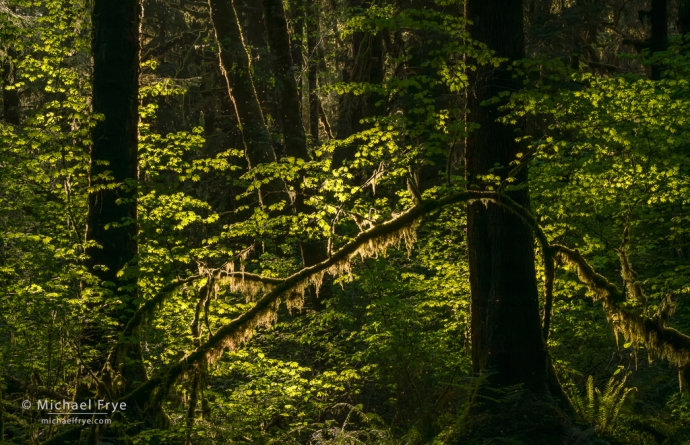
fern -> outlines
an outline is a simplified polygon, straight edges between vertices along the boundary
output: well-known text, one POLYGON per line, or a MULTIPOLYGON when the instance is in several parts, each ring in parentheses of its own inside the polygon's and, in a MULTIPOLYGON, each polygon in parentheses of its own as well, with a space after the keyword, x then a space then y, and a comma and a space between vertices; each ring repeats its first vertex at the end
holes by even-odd
POLYGON ((374 422, 381 423, 382 419, 376 415, 371 413, 364 413, 362 410, 362 405, 353 406, 346 403, 338 403, 331 408, 349 408, 350 410, 341 426, 331 424, 315 432, 311 438, 315 445, 396 445, 391 436, 390 432, 384 429, 374 428, 370 428, 362 430, 347 430, 352 415, 357 413, 364 424, 368 424, 374 422))
POLYGON ((595 430, 599 433, 610 433, 615 429, 617 421, 620 415, 620 411, 627 397, 630 392, 636 390, 636 388, 625 388, 627 376, 623 378, 620 382, 616 381, 615 377, 611 377, 605 387, 601 390, 595 387, 593 376, 590 375, 587 381, 585 397, 575 393, 573 399, 573 403, 576 409, 583 419, 594 426, 595 430))

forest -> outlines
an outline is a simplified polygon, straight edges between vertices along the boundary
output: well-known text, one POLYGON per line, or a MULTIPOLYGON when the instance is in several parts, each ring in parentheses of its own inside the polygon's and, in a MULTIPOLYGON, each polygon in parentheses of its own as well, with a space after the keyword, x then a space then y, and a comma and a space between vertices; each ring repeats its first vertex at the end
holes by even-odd
POLYGON ((0 445, 225 444, 302 445, 623 445, 690 445, 690 0, 0 0, 0 445))

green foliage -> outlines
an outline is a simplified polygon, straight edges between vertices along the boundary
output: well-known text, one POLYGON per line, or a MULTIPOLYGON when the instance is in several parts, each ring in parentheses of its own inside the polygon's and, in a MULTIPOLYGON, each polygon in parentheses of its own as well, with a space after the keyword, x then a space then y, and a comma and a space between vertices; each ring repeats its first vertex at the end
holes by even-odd
MULTIPOLYGON (((323 242, 331 253, 366 230, 394 217, 412 205, 408 182, 428 200, 464 189, 464 140, 478 126, 465 118, 468 77, 477 64, 501 66, 488 47, 470 39, 461 1, 435 1, 414 9, 383 2, 352 10, 337 2, 302 10, 321 28, 319 48, 301 48, 319 67, 317 92, 323 106, 322 123, 336 123, 343 109, 365 108, 352 130, 310 146, 310 160, 285 156, 274 105, 275 87, 268 50, 250 30, 252 7, 241 13, 257 89, 278 160, 247 169, 243 143, 202 6, 146 2, 140 98, 139 180, 136 184, 138 195, 137 284, 141 303, 152 300, 170 283, 200 274, 204 276, 174 290, 148 314, 138 332, 145 365, 151 376, 182 359, 224 326, 248 310, 268 289, 242 293, 212 274, 218 271, 239 271, 284 278, 303 268, 302 250, 323 242), (361 74, 371 67, 374 36, 383 47, 381 80, 361 74), (333 159, 345 150, 352 153, 336 169, 333 159), (270 205, 261 205, 259 192, 268 191, 270 205), (300 210, 293 204, 299 194, 307 204, 300 210), (343 78, 344 65, 352 62, 351 77, 343 78)), ((168 425, 123 432, 136 444, 437 444, 507 434, 528 444, 530 429, 545 419, 559 427, 551 407, 520 398, 522 391, 508 391, 499 419, 473 418, 474 408, 495 398, 479 392, 480 382, 471 377, 470 304, 465 205, 454 205, 436 211, 416 226, 417 244, 391 249, 375 258, 352 258, 349 272, 322 287, 323 308, 309 300, 315 289, 305 291, 305 308, 279 311, 272 327, 258 329, 249 342, 186 370, 163 400, 168 425), (508 420, 522 410, 531 415, 524 432, 508 420)), ((0 59, 16 66, 16 77, 2 88, 22 93, 21 125, 0 124, 0 354, 5 442, 31 445, 63 430, 35 425, 32 414, 16 408, 21 397, 47 390, 75 398, 95 396, 99 384, 88 365, 106 345, 89 344, 87 325, 119 326, 96 309, 120 303, 89 272, 85 264, 90 131, 100 118, 90 113, 90 5, 82 0, 0 0, 0 59), (27 390, 7 375, 28 383, 27 390)), ((600 76, 559 60, 525 59, 511 68, 526 81, 524 89, 495 99, 507 112, 506 123, 520 128, 525 150, 509 168, 529 167, 532 208, 549 239, 579 249, 599 272, 620 285, 621 253, 630 260, 647 301, 625 302, 652 315, 672 298, 678 307, 668 324, 690 332, 689 281, 690 95, 688 47, 679 40, 666 51, 641 61, 666 66, 665 78, 654 82, 641 75, 600 76)), ((556 279, 553 324, 549 345, 558 375, 566 388, 587 387, 585 394, 572 396, 583 418, 614 443, 682 443, 690 438, 690 404, 677 393, 675 371, 647 363, 645 347, 633 338, 618 343, 600 308, 593 305, 573 273, 559 273, 556 279), (625 370, 625 379, 610 378, 602 390, 593 385, 625 370)), ((309 42, 309 31, 299 36, 297 15, 290 21, 295 47, 309 42)), ((298 74, 307 117, 306 75, 298 74)), ((496 188, 514 190, 510 180, 496 188)))
POLYGON ((617 426, 617 422, 620 415, 620 411, 628 394, 637 388, 625 388, 626 376, 619 383, 614 376, 610 378, 603 390, 595 387, 593 375, 588 377, 585 395, 575 394, 572 396, 573 404, 581 416, 590 424, 594 426, 596 431, 604 434, 613 432, 617 426))

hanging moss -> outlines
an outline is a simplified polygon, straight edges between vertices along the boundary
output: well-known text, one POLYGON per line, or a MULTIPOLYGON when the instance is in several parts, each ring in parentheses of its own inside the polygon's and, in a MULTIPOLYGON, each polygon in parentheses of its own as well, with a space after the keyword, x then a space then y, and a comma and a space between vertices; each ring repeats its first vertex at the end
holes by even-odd
POLYGON ((590 295, 597 301, 601 301, 606 312, 607 317, 612 324, 616 333, 623 335, 626 341, 638 345, 644 345, 650 356, 665 359, 674 366, 683 369, 690 363, 690 337, 666 326, 666 320, 672 313, 674 306, 668 298, 661 304, 657 313, 651 317, 645 316, 640 307, 630 308, 621 306, 618 302, 624 300, 624 296, 617 287, 600 274, 596 273, 592 267, 579 252, 559 245, 554 246, 561 260, 575 269, 580 280, 589 287, 590 295))

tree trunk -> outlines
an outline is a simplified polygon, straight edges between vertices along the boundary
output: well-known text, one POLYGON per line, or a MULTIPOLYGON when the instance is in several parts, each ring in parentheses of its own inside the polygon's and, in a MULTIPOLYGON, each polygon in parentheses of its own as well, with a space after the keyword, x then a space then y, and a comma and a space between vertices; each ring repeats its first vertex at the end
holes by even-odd
MULTIPOLYGON (((304 57, 303 54, 303 37, 306 11, 305 10, 305 0, 289 0, 289 14, 292 24, 293 32, 291 38, 288 34, 292 62, 295 67, 295 72, 300 73, 302 69, 304 57)), ((298 97, 301 105, 301 91, 298 90, 298 97)), ((268 32, 271 33, 270 24, 269 26, 268 32)))
POLYGON ((681 393, 686 394, 684 395, 690 396, 690 364, 686 364, 685 366, 679 369, 679 377, 680 387, 681 393))
POLYGON ((286 18, 282 0, 263 0, 265 14, 268 33, 268 40, 274 64, 274 71, 285 146, 286 156, 309 160, 307 141, 301 118, 299 94, 294 74, 294 69, 286 18))
POLYGON ((319 45, 319 23, 318 10, 315 6, 309 9, 316 13, 307 17, 308 47, 308 63, 309 107, 309 127, 310 141, 313 146, 318 145, 319 139, 319 98, 317 90, 317 75, 318 71, 317 54, 317 49, 319 45))
MULTIPOLYGON (((495 205, 473 202, 468 205, 468 239, 472 313, 471 328, 473 369, 477 373, 493 372, 488 381, 493 385, 500 387, 520 385, 534 393, 546 393, 549 379, 547 369, 548 360, 541 329, 535 266, 533 238, 531 231, 518 217, 495 205)), ((470 135, 465 155, 468 184, 485 188, 479 176, 494 173, 505 179, 509 170, 509 164, 522 149, 516 142, 513 128, 495 121, 501 114, 496 105, 481 106, 481 102, 496 96, 500 92, 520 87, 504 66, 498 69, 487 67, 480 68, 472 78, 472 85, 469 95, 470 119, 482 127, 470 135), (494 168, 497 163, 501 168, 494 168)), ((472 38, 485 43, 501 57, 519 61, 524 55, 522 2, 518 0, 470 0, 467 5, 468 18, 474 22, 471 28, 472 38)), ((521 205, 528 207, 527 172, 524 168, 516 180, 525 187, 508 194, 521 205)))
MULTIPOLYGON (((136 263, 138 251, 137 241, 138 115, 138 85, 140 50, 139 34, 142 9, 138 0, 98 0, 94 3, 92 48, 94 60, 93 79, 93 112, 104 116, 92 131, 91 163, 89 175, 90 185, 94 190, 89 196, 87 240, 99 244, 87 250, 89 267, 108 290, 105 313, 116 321, 121 329, 137 307, 137 290, 136 263), (117 306, 111 303, 119 300, 117 306)), ((101 395, 106 390, 117 396, 129 391, 136 383, 146 381, 146 373, 142 362, 140 345, 136 333, 123 347, 113 352, 107 365, 112 371, 103 375, 102 380, 110 388, 100 388, 101 395)), ((102 348, 105 344, 105 327, 93 326, 86 330, 93 337, 89 340, 102 348)), ((107 351, 102 350, 94 365, 104 366, 107 351)))
MULTIPOLYGON (((651 24, 650 52, 654 53, 666 50, 668 43, 667 9, 667 0, 652 0, 652 5, 650 14, 651 24)), ((661 78, 662 67, 657 65, 652 65, 652 80, 658 80, 661 78)))
POLYGON ((16 52, 11 48, 9 48, 5 59, 2 64, 2 79, 3 85, 2 89, 3 105, 3 119, 8 124, 15 125, 19 125, 20 121, 19 107, 20 101, 18 90, 13 88, 9 88, 15 81, 15 65, 13 60, 16 56, 16 52))
MULTIPOLYGON (((277 91, 286 155, 298 159, 309 160, 307 140, 302 121, 300 110, 300 100, 295 77, 286 18, 282 0, 263 0, 267 25, 269 45, 273 57, 277 91)), ((304 266, 308 267, 323 261, 327 258, 327 251, 325 243, 319 242, 300 242, 304 266)), ((306 198, 301 188, 302 181, 298 180, 293 184, 296 194, 294 202, 294 209, 300 213, 310 213, 314 211, 312 207, 306 204, 306 198)), ((311 288, 310 293, 313 307, 320 308, 321 302, 315 289, 311 288)))
MULTIPOLYGON (((351 56, 347 61, 342 73, 342 82, 368 82, 375 85, 380 85, 384 79, 383 62, 384 58, 382 37, 381 33, 374 35, 370 33, 354 32, 352 36, 351 49, 351 56)), ((359 122, 364 118, 374 116, 382 110, 375 105, 381 96, 371 93, 364 95, 355 95, 351 93, 347 93, 340 96, 338 111, 338 120, 336 133, 338 139, 344 139, 367 128, 359 122)), ((344 161, 354 159, 356 151, 356 146, 351 145, 341 148, 334 152, 332 164, 334 168, 342 167, 344 161)), ((351 0, 352 7, 367 7, 368 3, 364 5, 360 0, 351 0)))
POLYGON ((690 33, 690 0, 680 0, 679 4, 678 21, 678 27, 681 34, 684 35, 690 33))
POLYGON ((250 67, 250 60, 243 41, 240 27, 232 0, 209 0, 212 24, 219 47, 219 56, 221 69, 226 80, 232 102, 242 130, 246 156, 250 169, 259 164, 272 162, 276 160, 269 133, 265 123, 258 98, 254 87, 250 67))
POLYGON ((242 37, 250 59, 252 77, 252 81, 259 103, 265 111, 271 114, 274 118, 278 119, 272 84, 271 72, 271 66, 266 35, 266 25, 261 0, 239 0, 239 3, 234 3, 238 16, 242 37), (241 3, 245 4, 240 10, 241 3))

